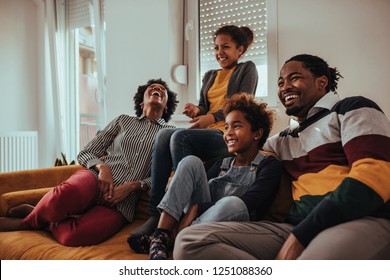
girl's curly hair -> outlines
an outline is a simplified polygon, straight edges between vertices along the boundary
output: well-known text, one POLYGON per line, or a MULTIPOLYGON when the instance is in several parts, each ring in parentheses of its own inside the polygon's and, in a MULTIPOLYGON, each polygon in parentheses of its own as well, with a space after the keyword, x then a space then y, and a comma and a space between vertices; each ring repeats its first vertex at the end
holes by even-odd
POLYGON ((134 108, 136 115, 136 116, 140 117, 142 115, 143 111, 141 104, 143 102, 145 90, 151 85, 154 84, 159 84, 165 87, 167 91, 168 98, 166 110, 165 109, 162 118, 167 122, 172 118, 170 117, 174 114, 178 102, 176 93, 170 90, 166 82, 160 78, 158 79, 150 79, 145 85, 141 85, 139 86, 137 91, 134 96, 133 101, 134 99, 134 108))
POLYGON ((267 107, 267 104, 256 100, 253 96, 247 93, 240 93, 234 95, 226 101, 224 108, 225 117, 231 112, 235 110, 243 111, 246 119, 251 125, 253 132, 261 128, 263 130, 263 134, 258 144, 258 149, 262 148, 269 135, 273 125, 274 119, 274 112, 267 107))

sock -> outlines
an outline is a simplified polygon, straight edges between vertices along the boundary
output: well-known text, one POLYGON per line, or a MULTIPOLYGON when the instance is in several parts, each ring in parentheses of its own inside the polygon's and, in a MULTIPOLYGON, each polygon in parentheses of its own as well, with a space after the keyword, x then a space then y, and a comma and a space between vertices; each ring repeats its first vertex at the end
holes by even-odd
POLYGON ((150 235, 156 230, 159 220, 160 216, 158 215, 152 215, 143 225, 135 229, 130 233, 133 235, 150 235))
POLYGON ((169 243, 169 239, 170 231, 165 229, 161 229, 157 228, 153 235, 151 237, 149 255, 149 260, 166 260, 168 256, 169 243))
POLYGON ((127 242, 130 248, 135 252, 141 254, 148 254, 150 249, 150 246, 151 236, 139 234, 132 234, 127 240, 127 242))

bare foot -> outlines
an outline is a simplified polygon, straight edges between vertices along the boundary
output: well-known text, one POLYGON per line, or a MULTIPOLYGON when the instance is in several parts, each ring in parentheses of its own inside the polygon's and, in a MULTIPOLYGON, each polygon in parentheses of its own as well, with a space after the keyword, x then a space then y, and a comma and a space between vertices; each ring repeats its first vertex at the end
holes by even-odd
POLYGON ((23 223, 23 219, 19 218, 0 217, 0 232, 7 231, 28 230, 31 229, 33 229, 23 223))
POLYGON ((27 204, 21 204, 19 205, 9 209, 8 212, 8 217, 19 218, 24 218, 26 217, 33 211, 34 207, 33 205, 27 204))

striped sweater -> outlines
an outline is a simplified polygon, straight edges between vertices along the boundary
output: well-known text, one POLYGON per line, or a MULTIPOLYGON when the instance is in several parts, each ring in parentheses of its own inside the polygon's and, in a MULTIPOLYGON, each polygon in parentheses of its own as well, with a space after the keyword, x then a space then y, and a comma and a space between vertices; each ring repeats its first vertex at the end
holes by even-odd
MULTIPOLYGON (((114 187, 127 182, 136 181, 144 181, 149 187, 151 183, 150 174, 151 176, 151 161, 152 147, 155 136, 160 129, 167 128, 173 128, 174 126, 166 124, 163 118, 156 121, 151 121, 145 117, 136 117, 125 115, 121 115, 112 121, 90 141, 82 151, 78 154, 78 162, 83 166, 88 168, 98 177, 98 171, 93 167, 97 164, 104 162, 109 167, 113 177, 114 187)), ((139 192, 134 192, 126 199, 117 204, 117 208, 126 218, 130 223, 134 218, 135 206, 139 197, 139 192)))
POLYGON ((294 205, 286 221, 295 225, 293 233, 305 247, 320 232, 332 226, 365 216, 390 217, 390 122, 376 103, 363 97, 354 97, 346 98, 340 101, 337 95, 328 92, 309 112, 308 118, 297 127, 286 129, 278 135, 271 137, 264 146, 264 150, 275 152, 280 158, 287 172, 291 176, 294 205))

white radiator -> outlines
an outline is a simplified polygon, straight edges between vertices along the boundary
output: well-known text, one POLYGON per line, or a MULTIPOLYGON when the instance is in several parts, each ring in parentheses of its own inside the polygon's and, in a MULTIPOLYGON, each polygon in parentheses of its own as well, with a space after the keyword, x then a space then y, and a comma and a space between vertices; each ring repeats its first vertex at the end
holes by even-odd
POLYGON ((28 131, 6 132, 0 132, 0 172, 5 172, 38 168, 38 131, 28 131))

